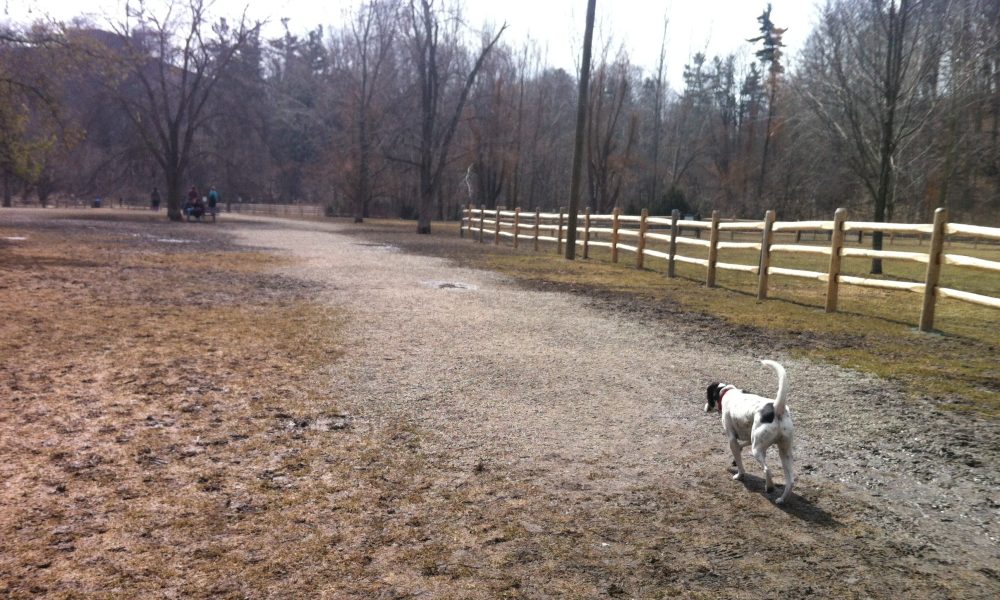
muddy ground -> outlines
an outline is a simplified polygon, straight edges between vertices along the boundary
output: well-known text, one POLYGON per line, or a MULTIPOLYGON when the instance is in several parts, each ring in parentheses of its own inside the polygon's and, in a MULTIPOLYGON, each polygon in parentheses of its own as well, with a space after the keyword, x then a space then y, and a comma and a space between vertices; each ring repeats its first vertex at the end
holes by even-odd
POLYGON ((791 357, 795 342, 723 327, 711 318, 623 297, 533 289, 426 254, 457 255, 467 240, 354 231, 349 224, 223 219, 219 226, 89 218, 94 212, 12 211, 0 223, 0 299, 5 305, 0 372, 0 594, 12 597, 262 597, 399 598, 683 597, 992 598, 1000 594, 998 424, 958 414, 881 379, 791 357), (729 480, 727 451, 718 418, 701 412, 705 384, 720 379, 765 393, 776 384, 756 360, 767 356, 785 363, 791 380, 799 480, 789 506, 774 506, 754 464, 745 484, 729 480))

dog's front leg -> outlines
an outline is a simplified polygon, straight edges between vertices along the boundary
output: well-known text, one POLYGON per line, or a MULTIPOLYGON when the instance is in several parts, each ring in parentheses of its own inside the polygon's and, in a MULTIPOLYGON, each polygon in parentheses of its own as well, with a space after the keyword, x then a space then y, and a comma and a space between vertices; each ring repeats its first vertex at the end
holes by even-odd
POLYGON ((742 480, 745 472, 741 456, 742 448, 746 444, 741 444, 735 435, 730 435, 730 448, 733 455, 737 470, 736 474, 733 477, 734 480, 742 480))

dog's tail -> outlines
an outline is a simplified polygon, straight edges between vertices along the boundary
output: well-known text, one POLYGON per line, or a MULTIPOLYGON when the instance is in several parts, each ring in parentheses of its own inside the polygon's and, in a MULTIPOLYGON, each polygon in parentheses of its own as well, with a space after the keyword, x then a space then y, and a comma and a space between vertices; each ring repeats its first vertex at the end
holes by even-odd
POLYGON ((778 389, 774 406, 775 416, 780 418, 785 412, 787 388, 785 384, 786 380, 786 375, 785 370, 781 364, 771 360, 761 360, 760 362, 774 370, 778 377, 778 389))

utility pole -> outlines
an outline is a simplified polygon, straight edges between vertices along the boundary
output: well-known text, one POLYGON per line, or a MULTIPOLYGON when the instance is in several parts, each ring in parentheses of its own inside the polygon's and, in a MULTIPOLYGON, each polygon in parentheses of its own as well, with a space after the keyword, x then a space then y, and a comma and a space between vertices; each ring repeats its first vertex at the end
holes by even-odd
POLYGON ((577 225, 577 214, 579 210, 581 189, 583 151, 588 102, 592 43, 596 4, 596 0, 588 0, 583 52, 580 70, 578 104, 574 156, 568 218, 565 259, 574 260, 575 256, 577 225))

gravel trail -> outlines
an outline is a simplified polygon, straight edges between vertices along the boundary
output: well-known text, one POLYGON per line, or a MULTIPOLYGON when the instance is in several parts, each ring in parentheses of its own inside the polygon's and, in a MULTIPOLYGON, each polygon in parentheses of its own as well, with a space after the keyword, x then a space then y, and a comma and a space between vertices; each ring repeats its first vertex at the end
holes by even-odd
MULTIPOLYGON (((428 434, 421 450, 435 470, 457 480, 483 468, 546 492, 545 502, 590 516, 601 514, 600 500, 640 497, 649 506, 668 501, 734 521, 730 550, 716 538, 719 525, 695 526, 671 546, 667 527, 655 510, 642 512, 650 527, 610 544, 623 581, 599 584, 607 595, 645 596, 658 586, 689 584, 701 575, 655 566, 657 557, 694 564, 711 554, 709 570, 723 579, 693 589, 720 589, 742 580, 724 564, 727 559, 752 567, 762 559, 738 540, 753 540, 768 561, 783 561, 783 575, 770 574, 767 581, 799 597, 810 594, 867 597, 896 597, 903 591, 942 597, 995 597, 1000 594, 998 425, 936 409, 929 401, 907 398, 890 384, 872 376, 790 357, 749 351, 735 335, 616 311, 579 295, 528 290, 494 273, 458 268, 444 260, 409 254, 392 245, 339 234, 346 225, 253 221, 237 231, 241 243, 272 248, 300 259, 281 273, 324 285, 323 300, 343 310, 347 318, 344 362, 330 373, 330 387, 349 407, 360 430, 377 431, 402 418, 428 434), (777 386, 772 373, 756 361, 770 357, 786 365, 791 387, 789 405, 795 415, 797 488, 787 509, 772 505, 756 476, 745 487, 727 477, 728 451, 717 416, 702 413, 705 385, 721 380, 771 396, 777 386), (780 544, 758 530, 766 522, 782 529, 780 544), (807 556, 821 548, 824 555, 818 566, 807 556), (757 523, 741 518, 748 509, 757 523)), ((548 531, 555 516, 528 502, 524 528, 548 531)), ((525 567, 521 593, 545 589, 538 570, 525 567)), ((574 523, 574 528, 613 530, 615 523, 574 523)), ((776 455, 769 456, 780 490, 782 479, 776 455)), ((760 476, 759 468, 749 460, 750 474, 760 476)))

